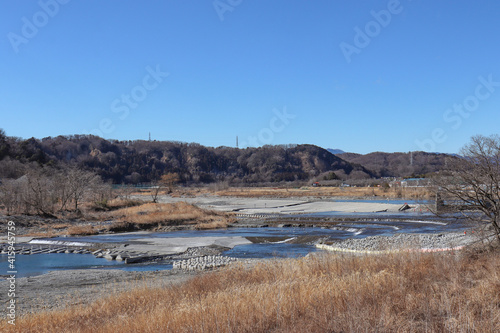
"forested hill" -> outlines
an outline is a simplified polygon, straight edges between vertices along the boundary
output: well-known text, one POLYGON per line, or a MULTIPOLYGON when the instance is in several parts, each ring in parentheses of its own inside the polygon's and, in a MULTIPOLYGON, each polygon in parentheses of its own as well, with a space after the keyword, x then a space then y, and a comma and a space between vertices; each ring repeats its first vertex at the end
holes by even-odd
POLYGON ((430 153, 419 151, 408 153, 393 153, 375 152, 363 155, 352 153, 343 153, 339 156, 343 159, 351 163, 357 163, 369 169, 378 177, 405 177, 420 176, 442 170, 446 165, 446 160, 455 156, 437 153, 430 153))
POLYGON ((241 149, 226 147, 212 148, 193 143, 157 141, 111 141, 89 135, 60 136, 41 139, 32 139, 23 140, 6 136, 0 130, 0 178, 14 178, 22 175, 29 164, 49 165, 59 167, 68 164, 76 165, 83 169, 95 171, 105 180, 110 180, 114 183, 127 183, 132 184, 149 182, 159 178, 165 173, 177 173, 181 182, 187 183, 196 182, 207 183, 221 181, 228 181, 232 183, 257 183, 302 180, 309 180, 315 177, 321 177, 331 179, 345 179, 350 178, 359 179, 372 177, 374 175, 362 166, 350 163, 320 147, 309 145, 269 146, 241 149))

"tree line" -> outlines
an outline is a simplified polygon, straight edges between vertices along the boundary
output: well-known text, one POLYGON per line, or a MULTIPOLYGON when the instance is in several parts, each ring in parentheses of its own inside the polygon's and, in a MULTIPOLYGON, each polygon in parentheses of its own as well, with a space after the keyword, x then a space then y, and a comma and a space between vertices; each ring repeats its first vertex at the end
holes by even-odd
POLYGON ((105 184, 99 176, 92 172, 79 169, 75 167, 58 168, 47 167, 30 167, 28 171, 22 177, 15 179, 3 179, 0 185, 0 205, 2 205, 8 214, 36 214, 44 216, 52 216, 57 212, 68 211, 79 212, 82 202, 92 202, 96 204, 104 203, 110 196, 110 192, 111 188, 109 184, 105 184))
POLYGON ((9 137, 0 132, 0 178, 14 178, 22 176, 27 165, 33 164, 56 167, 71 165, 83 170, 91 171, 101 176, 103 180, 118 184, 132 184, 157 182, 165 174, 174 173, 178 175, 180 183, 189 184, 224 182, 237 185, 270 183, 296 181, 305 181, 324 175, 334 179, 364 179, 372 177, 373 173, 359 164, 350 163, 330 153, 324 149, 313 145, 286 145, 241 149, 226 147, 206 147, 199 144, 167 141, 127 141, 107 140, 91 135, 58 136, 41 139, 30 138, 26 140, 9 137))

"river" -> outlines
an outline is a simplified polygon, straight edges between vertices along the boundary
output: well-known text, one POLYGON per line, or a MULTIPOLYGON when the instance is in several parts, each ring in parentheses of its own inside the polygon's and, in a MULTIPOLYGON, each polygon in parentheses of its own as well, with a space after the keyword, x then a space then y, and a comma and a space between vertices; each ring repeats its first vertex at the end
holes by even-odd
MULTIPOLYGON (((389 235, 397 233, 439 233, 462 230, 468 227, 461 223, 449 223, 433 220, 421 220, 416 215, 413 221, 380 220, 351 222, 344 222, 336 225, 331 228, 303 227, 232 228, 215 230, 199 231, 195 230, 152 233, 130 233, 75 237, 60 237, 38 240, 48 242, 76 242, 105 244, 110 243, 124 243, 138 239, 151 238, 230 237, 243 237, 251 241, 252 244, 238 245, 231 249, 224 252, 222 255, 239 258, 300 257, 317 250, 314 244, 318 239, 339 240, 350 238, 361 238, 378 235, 389 235)), ((58 254, 16 255, 17 277, 40 275, 50 271, 70 269, 105 269, 109 268, 133 271, 172 269, 172 262, 140 264, 126 264, 122 262, 96 258, 91 254, 58 254)), ((0 265, 7 267, 7 255, 0 255, 0 265)))

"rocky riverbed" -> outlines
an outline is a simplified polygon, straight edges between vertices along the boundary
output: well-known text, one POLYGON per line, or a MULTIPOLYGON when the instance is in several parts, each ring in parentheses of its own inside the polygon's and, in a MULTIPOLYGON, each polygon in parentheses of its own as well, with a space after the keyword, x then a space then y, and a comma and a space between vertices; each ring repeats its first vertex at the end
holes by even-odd
POLYGON ((343 241, 330 244, 326 246, 317 246, 327 250, 365 253, 404 250, 435 251, 457 250, 468 246, 486 241, 482 233, 471 231, 467 232, 456 232, 433 234, 409 234, 401 233, 390 236, 374 236, 358 239, 347 239, 343 241))
MULTIPOLYGON (((108 269, 85 269, 79 270, 52 271, 46 274, 30 277, 16 278, 16 315, 19 316, 42 311, 54 310, 76 305, 87 304, 100 298, 138 287, 161 287, 173 285, 185 281, 195 274, 179 270, 174 270, 139 272, 108 269)), ((0 297, 0 304, 8 304, 7 292, 1 292, 0 297)), ((3 280, 0 284, 0 290, 4 291, 8 289, 9 281, 3 280)), ((5 319, 7 307, 3 305, 0 309, 0 317, 5 319)))

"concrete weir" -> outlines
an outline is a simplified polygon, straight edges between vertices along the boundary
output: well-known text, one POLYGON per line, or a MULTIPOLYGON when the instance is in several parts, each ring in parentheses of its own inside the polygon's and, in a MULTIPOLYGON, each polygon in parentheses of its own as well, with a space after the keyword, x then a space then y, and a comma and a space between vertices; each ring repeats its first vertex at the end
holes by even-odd
MULTIPOLYGON (((129 250, 125 251, 119 248, 117 249, 100 249, 92 251, 87 248, 82 248, 66 246, 40 245, 19 244, 19 245, 15 247, 15 254, 24 255, 61 253, 62 254, 91 254, 98 258, 102 258, 108 260, 122 261, 126 264, 131 264, 164 260, 170 260, 184 256, 185 257, 187 252, 193 252, 192 248, 185 251, 172 254, 133 251, 129 250)), ((204 267, 211 268, 223 266, 229 263, 233 259, 221 259, 221 256, 210 256, 215 258, 213 264, 206 261, 208 259, 201 259, 200 265, 194 265, 199 269, 204 263, 204 267)), ((8 246, 1 246, 0 251, 3 254, 8 254, 8 246)), ((190 258, 189 265, 193 264, 199 259, 195 258, 190 258)), ((176 262, 181 262, 177 260, 176 262)))
MULTIPOLYGON (((206 256, 207 252, 196 250, 203 248, 210 248, 209 253, 216 253, 224 249, 230 249, 237 245, 252 244, 249 240, 240 236, 231 237, 196 237, 156 238, 152 237, 129 240, 123 242, 101 243, 78 242, 48 239, 31 239, 24 243, 16 244, 14 253, 24 255, 57 253, 76 254, 91 254, 98 258, 119 261, 128 264, 166 260, 174 260, 174 265, 179 265, 179 268, 189 270, 209 269, 226 265, 236 259, 218 255, 206 256), (175 261, 184 258, 188 261, 175 261)), ((8 244, 0 244, 0 253, 9 254, 8 244)))
MULTIPOLYGON (((244 237, 238 236, 232 236, 230 237, 197 237, 149 238, 143 238, 131 240, 111 250, 102 251, 100 255, 109 260, 120 260, 128 264, 169 259, 174 259, 185 254, 191 249, 206 247, 212 247, 230 249, 237 245, 250 244, 252 243, 244 237)), ((218 256, 215 260, 217 261, 216 266, 225 265, 229 259, 221 260, 218 256)), ((199 257, 197 254, 192 257, 199 257)), ((203 261, 208 259, 199 259, 203 261)), ((204 258, 202 255, 200 258, 204 258)))
MULTIPOLYGON (((13 251, 15 254, 26 255, 44 254, 59 253, 70 253, 87 254, 92 252, 88 248, 68 246, 54 245, 40 245, 20 244, 16 244, 13 251)), ((0 247, 0 254, 7 254, 12 253, 12 248, 10 252, 8 244, 2 244, 0 247)))
MULTIPOLYGON (((48 254, 60 253, 69 254, 91 254, 98 258, 103 258, 109 260, 123 261, 128 264, 131 263, 136 263, 156 260, 162 257, 157 254, 139 253, 132 251, 125 251, 105 249, 100 249, 92 251, 91 248, 80 247, 71 245, 38 244, 33 245, 29 244, 17 244, 14 247, 14 253, 17 255, 25 255, 48 254)), ((9 246, 6 244, 0 244, 0 254, 9 254, 9 246)))

